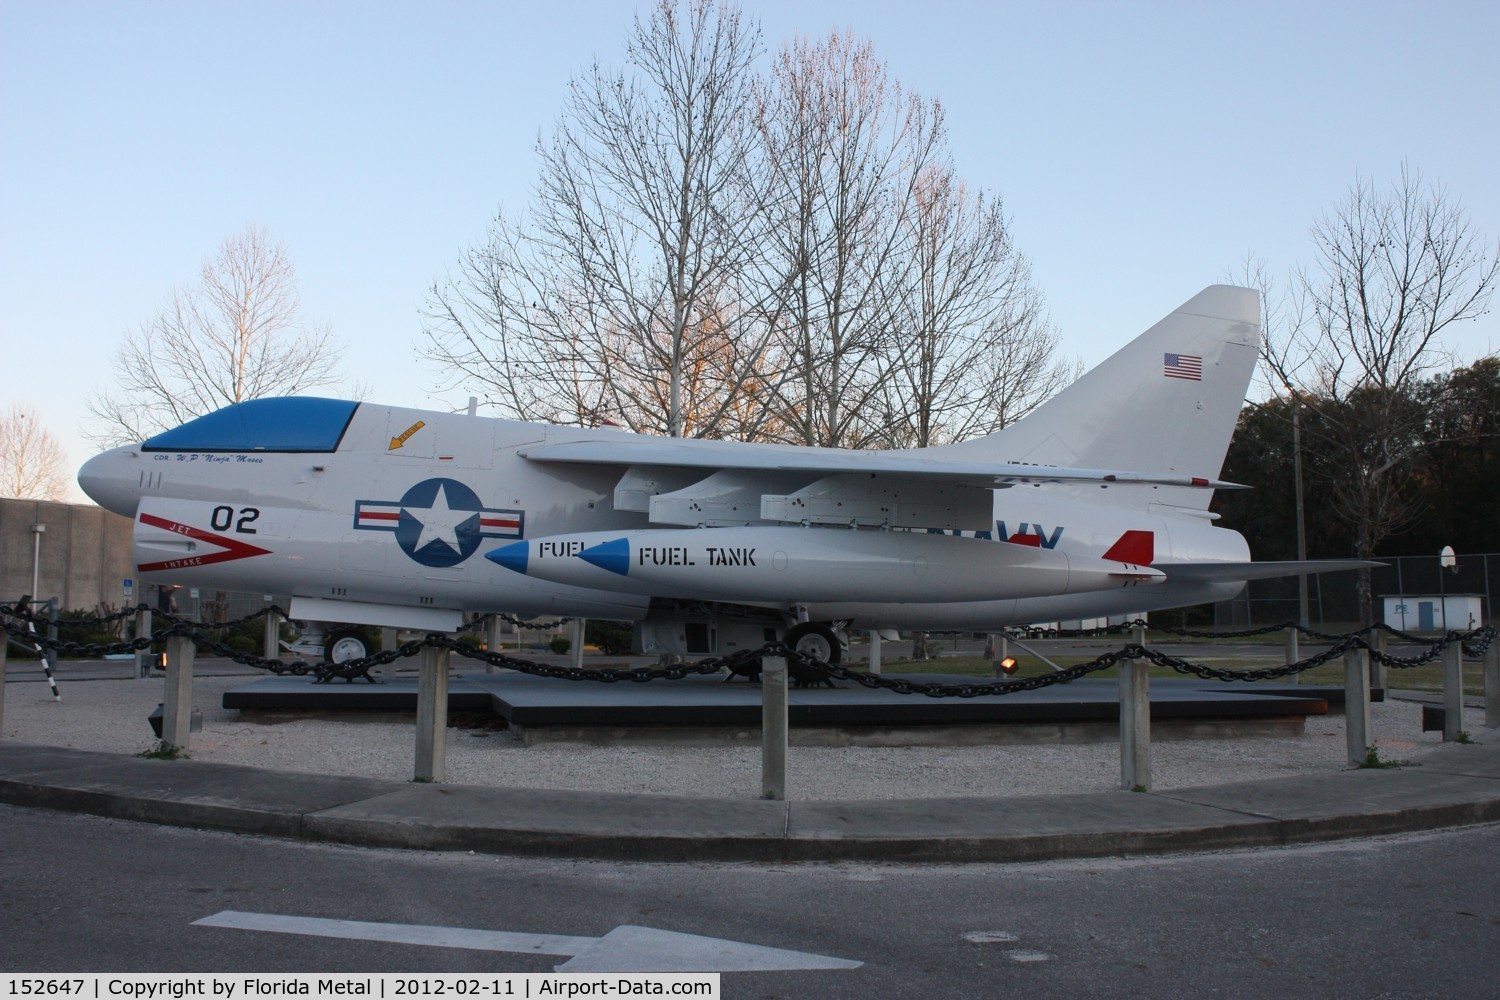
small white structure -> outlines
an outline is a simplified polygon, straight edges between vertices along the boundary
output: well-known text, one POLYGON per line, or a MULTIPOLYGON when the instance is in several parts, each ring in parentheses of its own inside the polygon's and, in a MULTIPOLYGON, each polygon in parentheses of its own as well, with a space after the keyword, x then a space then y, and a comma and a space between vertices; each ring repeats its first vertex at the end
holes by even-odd
POLYGON ((1482 595, 1468 594, 1449 594, 1445 595, 1419 595, 1383 596, 1384 608, 1383 620, 1386 625, 1405 631, 1429 631, 1466 630, 1482 626, 1482 595))

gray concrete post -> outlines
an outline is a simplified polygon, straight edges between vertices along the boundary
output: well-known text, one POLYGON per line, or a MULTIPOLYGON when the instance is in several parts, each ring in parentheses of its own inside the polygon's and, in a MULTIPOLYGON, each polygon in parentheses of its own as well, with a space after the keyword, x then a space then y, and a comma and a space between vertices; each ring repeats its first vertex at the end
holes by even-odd
POLYGON ((167 657, 162 726, 162 743, 181 751, 189 748, 192 711, 193 667, 196 648, 191 639, 184 636, 172 636, 167 641, 167 657))
MULTIPOLYGON (((148 649, 137 650, 135 654, 136 674, 137 678, 145 678, 149 676, 154 654, 148 649)), ((148 637, 152 634, 153 624, 153 615, 149 608, 138 613, 135 638, 148 637)))
POLYGON ((874 675, 880 675, 882 670, 882 639, 878 631, 872 630, 868 633, 869 639, 869 649, 868 672, 874 675))
POLYGON ((1485 728, 1500 728, 1500 635, 1491 640, 1484 655, 1483 664, 1485 700, 1485 728))
POLYGON ((1347 759, 1350 766, 1357 766, 1365 761, 1369 749, 1372 745, 1368 652, 1362 646, 1345 651, 1345 710, 1347 759))
POLYGON ((418 701, 416 723, 415 767, 414 780, 421 782, 441 782, 445 779, 446 765, 446 723, 448 711, 448 673, 450 652, 447 648, 423 647, 420 657, 418 701))
MULTIPOLYGON (((1121 662, 1119 679, 1120 691, 1120 738, 1121 788, 1128 791, 1151 788, 1150 762, 1150 726, 1149 663, 1139 658, 1121 662)), ((1132 631, 1132 638, 1135 644, 1145 646, 1145 626, 1135 626, 1132 631)))
MULTIPOLYGON (((1388 687, 1388 678, 1389 668, 1384 662, 1372 657, 1370 667, 1370 684, 1372 689, 1377 688, 1384 690, 1388 687)), ((1374 650, 1383 655, 1387 653, 1389 637, 1384 630, 1376 629, 1374 633, 1374 650)))
POLYGON ((570 634, 570 666, 576 669, 582 668, 586 619, 574 618, 571 623, 570 634))
POLYGON ((786 800, 786 777, 789 739, 788 690, 788 667, 784 657, 763 657, 762 662, 761 684, 763 702, 762 725, 762 797, 766 799, 786 800))
POLYGON ((1122 790, 1151 790, 1150 760, 1150 727, 1149 664, 1145 660, 1133 659, 1121 663, 1119 680, 1120 692, 1120 757, 1122 790))
POLYGON ((1463 706, 1464 702, 1462 668, 1462 652, 1461 643, 1455 639, 1451 639, 1443 651, 1443 689, 1445 713, 1443 731, 1443 738, 1446 742, 1455 740, 1463 729, 1463 706))
MULTIPOLYGON (((1300 658, 1299 645, 1300 634, 1295 626, 1287 626, 1285 630, 1284 664, 1289 665, 1298 662, 1300 658)), ((1288 683, 1300 683, 1300 673, 1293 673, 1282 679, 1288 683)))

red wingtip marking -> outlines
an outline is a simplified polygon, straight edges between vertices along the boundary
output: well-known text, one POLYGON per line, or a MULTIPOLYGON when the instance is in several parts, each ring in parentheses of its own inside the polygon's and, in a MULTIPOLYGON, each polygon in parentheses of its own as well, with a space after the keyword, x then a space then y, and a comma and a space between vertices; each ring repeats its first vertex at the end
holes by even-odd
POLYGON ((1008 543, 1041 548, 1041 538, 1040 534, 1035 534, 1022 533, 1009 536, 1008 543))
POLYGON ((1107 560, 1134 564, 1141 566, 1148 566, 1154 561, 1154 533, 1146 530, 1127 530, 1102 557, 1107 560))

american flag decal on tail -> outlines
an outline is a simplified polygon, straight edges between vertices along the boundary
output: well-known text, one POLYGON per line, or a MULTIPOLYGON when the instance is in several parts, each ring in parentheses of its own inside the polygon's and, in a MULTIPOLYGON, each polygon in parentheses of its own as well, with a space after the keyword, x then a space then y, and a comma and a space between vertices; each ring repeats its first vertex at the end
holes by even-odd
POLYGON ((1203 364, 1200 356, 1166 353, 1164 357, 1163 376, 1172 378, 1201 381, 1202 377, 1203 364))

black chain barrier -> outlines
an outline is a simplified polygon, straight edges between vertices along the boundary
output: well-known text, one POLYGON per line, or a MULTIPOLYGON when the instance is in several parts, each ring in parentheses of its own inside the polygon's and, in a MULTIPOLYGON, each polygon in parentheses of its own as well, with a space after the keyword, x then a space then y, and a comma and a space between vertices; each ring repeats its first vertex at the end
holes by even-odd
MULTIPOLYGON (((442 648, 465 657, 531 675, 575 681, 610 683, 675 680, 727 670, 732 674, 757 679, 762 657, 784 657, 792 678, 802 685, 843 680, 867 687, 936 698, 1001 696, 1070 682, 1128 660, 1143 659, 1176 672, 1224 682, 1253 682, 1284 678, 1323 665, 1358 647, 1368 651, 1372 659, 1394 669, 1409 669, 1437 660, 1454 641, 1472 659, 1483 655, 1497 635, 1493 625, 1464 632, 1450 631, 1436 639, 1421 638, 1383 625, 1373 625, 1341 636, 1317 632, 1292 622, 1260 629, 1235 632, 1198 632, 1157 627, 1156 631, 1192 638, 1241 638, 1294 628, 1306 636, 1333 642, 1329 649, 1293 663, 1258 669, 1233 670, 1200 665, 1136 643, 1102 654, 1091 661, 1036 677, 980 683, 946 684, 870 674, 823 661, 776 641, 755 649, 687 664, 630 668, 584 668, 546 664, 487 650, 446 635, 431 634, 364 657, 340 662, 269 659, 233 649, 206 631, 234 627, 271 614, 286 616, 276 605, 229 622, 198 624, 144 605, 95 619, 67 619, 68 625, 100 625, 113 623, 147 610, 169 619, 170 625, 147 636, 111 643, 80 643, 48 639, 31 628, 49 621, 34 614, 25 598, 13 604, 0 604, 0 623, 8 635, 26 644, 42 646, 64 655, 88 657, 142 651, 171 637, 186 637, 197 647, 234 662, 284 675, 314 675, 318 681, 372 679, 369 670, 420 654, 427 647, 442 648), (1379 630, 1407 642, 1427 645, 1425 652, 1411 658, 1391 655, 1371 644, 1366 635, 1379 630)), ((480 618, 481 623, 494 617, 535 628, 555 627, 572 619, 546 623, 520 623, 510 616, 497 614, 480 618)), ((1111 633, 1146 625, 1142 620, 1110 627, 1111 633)))

